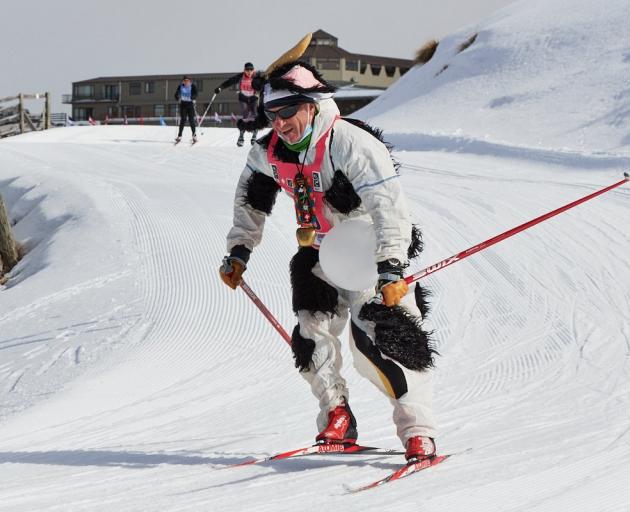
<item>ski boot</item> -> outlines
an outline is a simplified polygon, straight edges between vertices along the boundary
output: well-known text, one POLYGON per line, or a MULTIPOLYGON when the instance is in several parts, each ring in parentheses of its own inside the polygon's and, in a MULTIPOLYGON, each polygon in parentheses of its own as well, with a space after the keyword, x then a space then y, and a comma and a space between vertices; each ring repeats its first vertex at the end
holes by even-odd
POLYGON ((237 145, 238 147, 242 147, 244 143, 244 133, 242 130, 239 135, 239 137, 237 141, 237 145))
POLYGON ((180 142, 181 142, 182 137, 181 136, 177 136, 174 140, 174 144, 176 145, 180 142))
POLYGON ((348 404, 340 405, 328 413, 329 422, 326 428, 319 433, 316 438, 316 443, 321 444, 350 443, 354 444, 358 436, 356 419, 354 417, 349 406, 348 404))
POLYGON ((256 143, 257 131, 253 131, 251 141, 251 145, 254 145, 256 143))
POLYGON ((436 453, 436 449, 435 444, 432 438, 421 436, 414 436, 407 440, 405 457, 409 464, 434 457, 436 453))
POLYGON ((198 139, 196 135, 193 135, 192 138, 192 144, 194 144, 198 142, 198 139))

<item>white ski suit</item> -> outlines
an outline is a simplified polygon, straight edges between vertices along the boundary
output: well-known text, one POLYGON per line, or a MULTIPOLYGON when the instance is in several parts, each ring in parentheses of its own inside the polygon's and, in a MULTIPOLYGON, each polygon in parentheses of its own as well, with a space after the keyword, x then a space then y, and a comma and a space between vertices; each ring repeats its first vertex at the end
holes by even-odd
MULTIPOLYGON (((342 364, 339 338, 350 316, 352 322, 350 340, 354 364, 359 373, 373 383, 390 398, 394 409, 393 418, 403 446, 411 436, 435 437, 436 427, 432 411, 432 387, 430 370, 420 371, 410 370, 381 352, 374 344, 374 323, 359 319, 360 308, 376 293, 372 289, 357 293, 339 288, 329 281, 317 262, 310 272, 336 289, 338 294, 337 315, 326 312, 313 312, 303 309, 297 311, 300 335, 315 342, 312 358, 307 370, 300 373, 308 382, 321 407, 316 424, 320 431, 327 426, 329 411, 350 398, 346 382, 340 374, 342 364)), ((367 131, 338 118, 339 111, 333 99, 326 99, 318 102, 319 111, 314 120, 311 142, 306 154, 300 152, 299 161, 309 164, 314 160, 316 143, 323 136, 327 136, 326 149, 320 171, 323 190, 331 188, 336 170, 341 170, 361 199, 361 205, 346 216, 325 204, 324 213, 329 224, 333 226, 351 218, 363 218, 374 223, 377 242, 376 261, 383 261, 393 257, 405 263, 412 230, 407 204, 401 189, 400 180, 386 147, 367 131), (331 144, 329 129, 333 123, 333 138, 331 144)), ((244 198, 252 173, 262 173, 271 178, 275 176, 268 159, 267 149, 255 144, 250 151, 235 194, 233 226, 227 237, 228 253, 234 246, 242 245, 251 251, 261 241, 266 215, 248 204, 244 198)), ((419 318, 420 312, 411 293, 400 304, 411 314, 419 318)))

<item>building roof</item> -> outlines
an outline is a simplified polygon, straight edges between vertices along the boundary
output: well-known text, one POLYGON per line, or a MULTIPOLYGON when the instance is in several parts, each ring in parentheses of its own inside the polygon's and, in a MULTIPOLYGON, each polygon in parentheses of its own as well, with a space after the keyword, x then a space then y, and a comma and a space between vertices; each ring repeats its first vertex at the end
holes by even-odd
MULTIPOLYGON (((347 60, 360 60, 364 63, 369 64, 378 64, 411 68, 413 64, 413 60, 407 59, 389 57, 385 57, 363 54, 355 54, 335 45, 328 45, 318 44, 312 41, 303 54, 303 58, 344 58, 347 60)), ((332 39, 337 40, 337 38, 322 30, 318 30, 313 35, 313 40, 318 39, 332 39)))
MULTIPOLYGON (((181 80, 184 75, 183 73, 181 74, 144 75, 126 76, 116 76, 100 77, 72 82, 78 84, 88 82, 104 82, 127 81, 141 81, 162 80, 166 79, 171 80, 181 80)), ((200 79, 220 79, 238 74, 239 70, 232 72, 210 73, 186 73, 193 81, 200 79)))
POLYGON ((337 42, 338 38, 329 33, 328 33, 321 29, 316 30, 312 35, 312 41, 319 39, 333 39, 337 42))
POLYGON ((367 88, 363 88, 357 87, 353 85, 347 85, 338 88, 334 94, 334 99, 342 99, 346 100, 364 98, 375 98, 381 95, 384 91, 383 89, 367 88))

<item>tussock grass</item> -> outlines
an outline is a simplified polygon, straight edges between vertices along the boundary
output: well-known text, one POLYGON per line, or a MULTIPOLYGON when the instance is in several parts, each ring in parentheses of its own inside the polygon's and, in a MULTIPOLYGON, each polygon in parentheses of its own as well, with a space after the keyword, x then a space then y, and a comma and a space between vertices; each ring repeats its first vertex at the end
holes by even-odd
POLYGON ((474 33, 464 42, 459 45, 457 53, 461 53, 469 47, 474 43, 478 36, 478 33, 474 33))
POLYGON ((431 39, 423 44, 416 52, 414 60, 414 64, 419 65, 424 65, 432 58, 435 53, 439 43, 436 39, 431 39))

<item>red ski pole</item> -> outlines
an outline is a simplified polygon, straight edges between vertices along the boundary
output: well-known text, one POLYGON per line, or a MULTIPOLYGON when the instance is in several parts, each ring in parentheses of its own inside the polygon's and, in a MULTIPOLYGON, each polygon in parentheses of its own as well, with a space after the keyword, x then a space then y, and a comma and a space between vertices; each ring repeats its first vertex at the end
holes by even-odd
POLYGON ((242 289, 246 294, 259 309, 276 330, 291 347, 291 336, 287 333, 279 322, 267 308, 252 290, 242 279, 240 285, 242 289))
POLYGON ((624 179, 618 182, 545 214, 478 244, 411 275, 405 277, 405 281, 410 284, 456 262, 468 257, 535 225, 606 192, 622 185, 630 180, 630 175, 624 171, 624 179))

